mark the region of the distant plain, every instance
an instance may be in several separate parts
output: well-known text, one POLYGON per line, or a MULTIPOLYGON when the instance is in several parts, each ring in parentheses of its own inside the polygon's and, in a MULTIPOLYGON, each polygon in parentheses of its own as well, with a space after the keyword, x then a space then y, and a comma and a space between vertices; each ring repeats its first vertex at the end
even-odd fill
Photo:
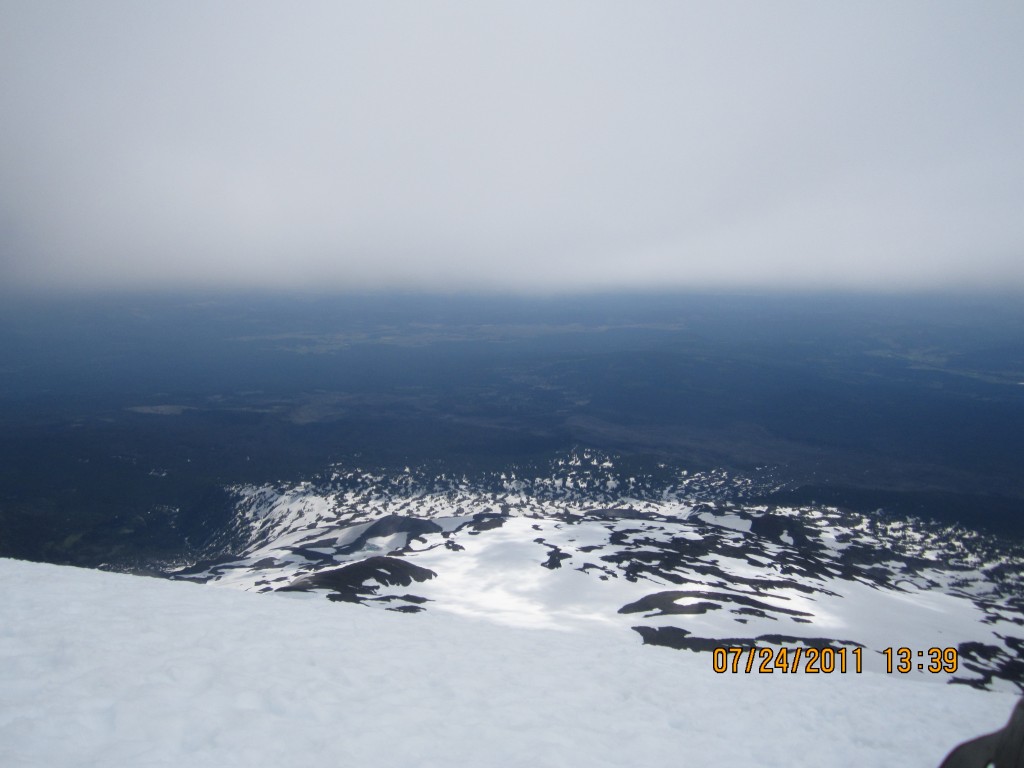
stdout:
POLYGON ((779 482, 768 503, 823 503, 964 524, 1019 539, 1024 533, 1024 309, 1011 298, 980 296, 719 295, 691 294, 534 298, 401 295, 141 295, 12 301, 0 310, 0 556, 130 569, 173 557, 207 538, 231 515, 229 487, 242 482, 270 483, 314 476, 336 463, 385 469, 416 465, 469 474, 512 468, 525 472, 576 446, 600 449, 649 474, 683 468, 773 471, 779 482))

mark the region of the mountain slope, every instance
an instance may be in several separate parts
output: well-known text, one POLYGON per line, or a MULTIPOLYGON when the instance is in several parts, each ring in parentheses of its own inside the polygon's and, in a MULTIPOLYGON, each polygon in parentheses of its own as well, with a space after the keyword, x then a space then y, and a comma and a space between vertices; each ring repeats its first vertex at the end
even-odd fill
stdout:
POLYGON ((320 592, 335 601, 378 605, 401 612, 440 611, 483 617, 506 625, 589 630, 598 626, 638 631, 645 643, 707 652, 717 646, 858 649, 865 669, 882 670, 896 666, 895 649, 911 648, 910 675, 1005 690, 1024 689, 1024 555, 1013 545, 961 528, 849 512, 826 506, 776 506, 760 500, 775 482, 770 471, 747 478, 722 471, 696 474, 666 469, 661 478, 627 473, 610 456, 582 449, 554 463, 546 474, 503 473, 471 479, 409 469, 393 474, 338 467, 322 479, 289 485, 235 488, 237 515, 232 528, 238 556, 173 571, 170 576, 259 591, 320 592), (942 663, 928 653, 934 647, 947 654, 942 663))
POLYGON ((935 766, 956 743, 1003 725, 1015 696, 868 672, 844 675, 714 674, 709 655, 639 648, 637 635, 595 625, 560 631, 518 628, 432 611, 409 616, 332 603, 299 592, 260 596, 138 577, 0 559, 0 758, 4 766, 265 766, 315 764, 382 766, 621 766, 625 765, 820 766, 935 766))

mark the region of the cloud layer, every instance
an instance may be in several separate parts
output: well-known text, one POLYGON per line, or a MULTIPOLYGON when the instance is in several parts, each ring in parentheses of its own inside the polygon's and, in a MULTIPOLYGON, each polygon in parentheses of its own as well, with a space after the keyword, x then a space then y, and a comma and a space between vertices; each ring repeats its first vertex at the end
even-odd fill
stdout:
POLYGON ((553 291, 687 287, 906 289, 1024 286, 1024 11, 1018 2, 715 3, 663 2, 382 3, 229 1, 209 4, 43 1, 0 4, 0 280, 10 288, 245 287, 553 291))

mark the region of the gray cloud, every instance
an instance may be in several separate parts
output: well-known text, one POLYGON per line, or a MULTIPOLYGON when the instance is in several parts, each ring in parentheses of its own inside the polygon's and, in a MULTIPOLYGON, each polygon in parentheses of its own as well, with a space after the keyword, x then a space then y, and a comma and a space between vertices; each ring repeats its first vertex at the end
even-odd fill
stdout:
POLYGON ((0 276, 9 287, 100 288, 203 285, 289 287, 553 290, 702 286, 883 288, 1024 286, 1024 6, 1017 2, 711 3, 471 3, 219 2, 0 2, 0 276))

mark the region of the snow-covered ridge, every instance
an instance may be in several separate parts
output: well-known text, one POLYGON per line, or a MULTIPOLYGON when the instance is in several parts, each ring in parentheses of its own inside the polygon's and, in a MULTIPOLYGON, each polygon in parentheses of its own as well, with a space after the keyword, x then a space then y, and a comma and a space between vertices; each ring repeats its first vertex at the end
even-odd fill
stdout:
POLYGON ((771 473, 741 478, 726 472, 691 473, 666 469, 658 478, 624 472, 612 456, 579 450, 555 462, 548 473, 528 475, 512 470, 470 479, 409 468, 393 474, 337 467, 319 481, 276 486, 234 488, 238 500, 233 535, 238 544, 237 557, 180 570, 170 575, 249 590, 323 592, 332 600, 377 605, 404 612, 443 611, 484 617, 503 624, 568 630, 604 626, 639 632, 646 643, 695 650, 730 645, 861 647, 866 666, 884 670, 883 648, 957 648, 960 662, 955 673, 911 670, 911 675, 946 679, 982 687, 1023 687, 1024 556, 1006 545, 966 529, 847 512, 829 507, 773 507, 752 501, 775 483, 771 473))
POLYGON ((1002 726, 1018 697, 928 681, 915 685, 875 671, 856 675, 722 675, 713 672, 709 655, 638 649, 634 633, 528 630, 431 611, 411 617, 354 606, 346 609, 299 593, 260 596, 124 575, 0 559, 0 763, 7 768, 92 766, 263 767, 314 764, 425 768, 668 765, 785 768, 884 766, 935 768, 954 745, 1002 726))

